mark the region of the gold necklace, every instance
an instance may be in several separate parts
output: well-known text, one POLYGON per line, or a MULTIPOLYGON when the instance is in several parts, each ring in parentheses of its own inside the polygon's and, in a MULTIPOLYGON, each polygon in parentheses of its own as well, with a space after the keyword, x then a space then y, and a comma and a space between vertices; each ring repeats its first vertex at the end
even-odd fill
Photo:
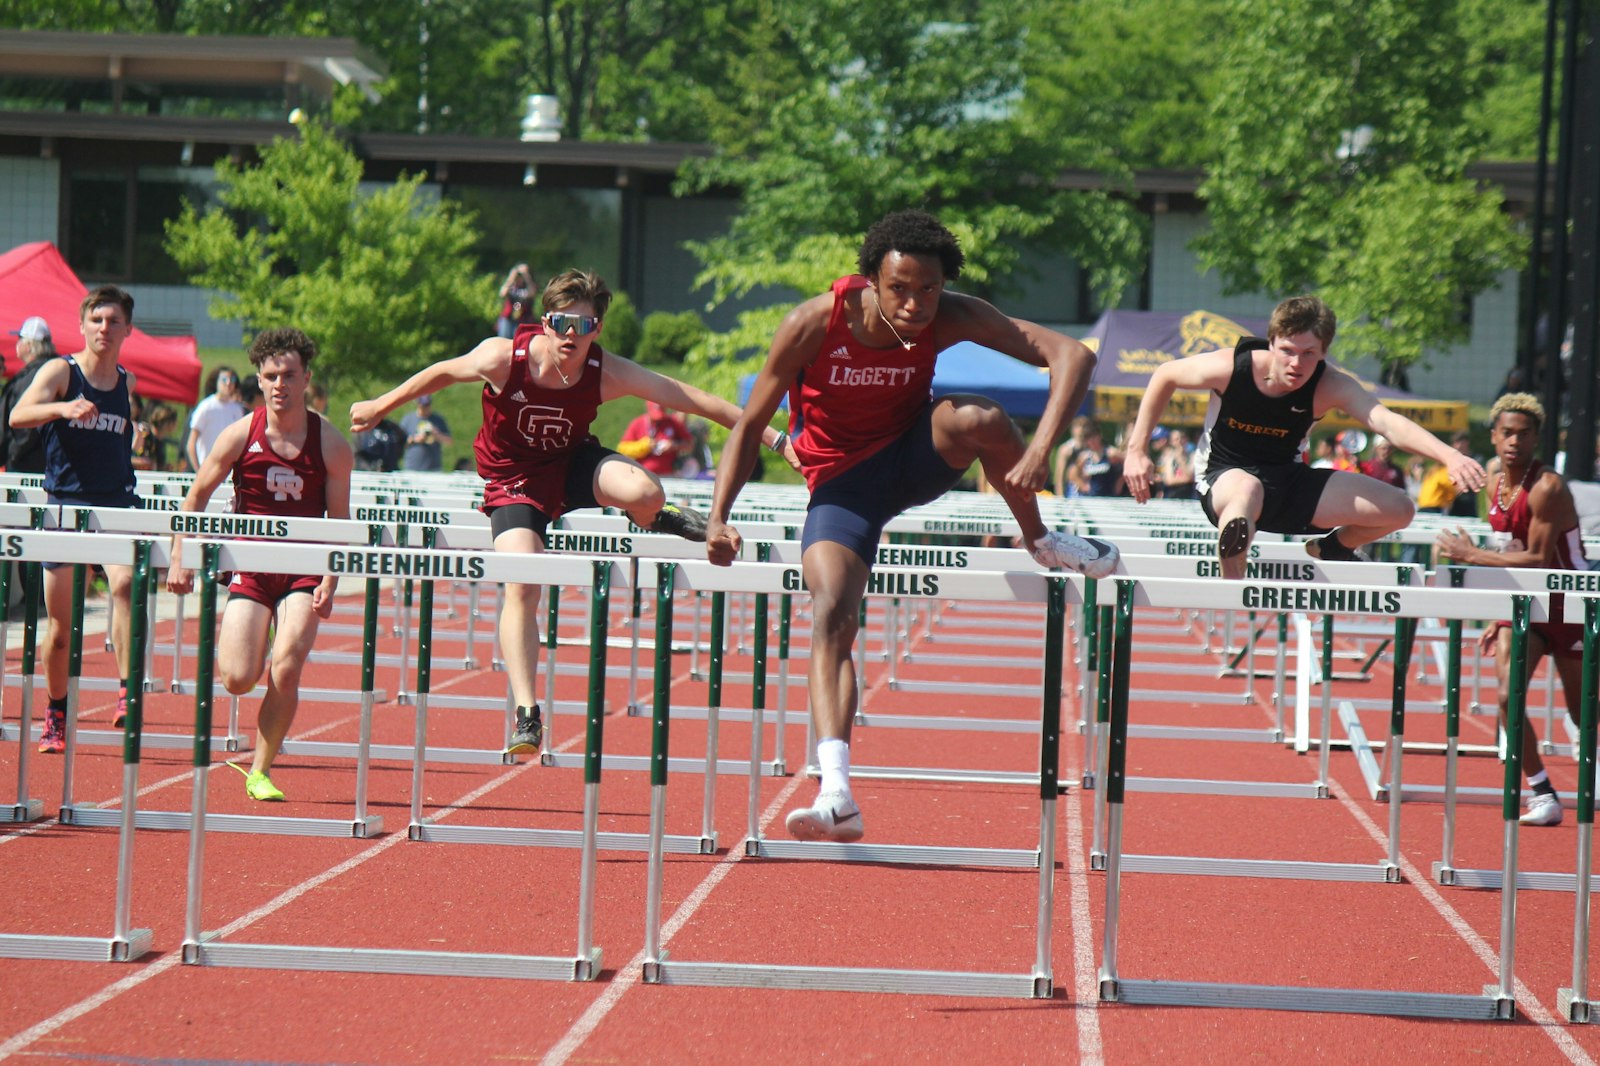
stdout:
POLYGON ((905 350, 910 351, 916 342, 904 340, 882 311, 876 288, 873 292, 875 308, 881 319, 905 350))

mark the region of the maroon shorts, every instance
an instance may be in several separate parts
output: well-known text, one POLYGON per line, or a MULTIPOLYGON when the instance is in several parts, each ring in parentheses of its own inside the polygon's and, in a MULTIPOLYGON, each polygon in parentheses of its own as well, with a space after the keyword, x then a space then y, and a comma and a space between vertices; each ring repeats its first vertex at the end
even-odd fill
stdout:
POLYGON ((486 478, 482 509, 491 516, 495 509, 515 504, 530 505, 551 521, 572 510, 597 506, 593 491, 593 480, 597 467, 609 457, 619 454, 590 437, 562 460, 542 465, 525 474, 507 478, 486 478))
POLYGON ((228 584, 230 596, 242 597, 264 605, 273 609, 287 596, 297 592, 312 593, 322 581, 320 576, 234 572, 228 584))
POLYGON ((1542 637, 1550 654, 1557 658, 1571 660, 1581 660, 1583 655, 1584 627, 1578 623, 1530 623, 1530 629, 1542 637))

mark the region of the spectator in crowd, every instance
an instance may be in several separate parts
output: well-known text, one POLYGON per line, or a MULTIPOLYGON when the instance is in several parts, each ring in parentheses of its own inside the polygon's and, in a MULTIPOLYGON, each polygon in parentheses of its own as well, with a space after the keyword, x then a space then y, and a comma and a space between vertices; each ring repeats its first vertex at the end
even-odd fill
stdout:
POLYGON ((688 452, 692 444, 691 434, 683 419, 669 409, 654 401, 646 401, 646 412, 630 421, 621 439, 618 451, 634 459, 656 476, 671 476, 675 474, 679 458, 688 452))
POLYGON ((452 442, 448 422, 433 410, 431 394, 423 394, 417 398, 415 410, 403 416, 400 425, 407 441, 402 460, 402 469, 409 471, 439 471, 443 469, 442 448, 452 442))
POLYGON ((246 409, 246 413, 253 413, 263 407, 265 403, 257 375, 253 374, 247 376, 240 381, 239 388, 240 399, 246 409))
POLYGON ((1090 416, 1080 415, 1073 418, 1070 424, 1068 437, 1056 449, 1053 461, 1053 475, 1052 482, 1056 495, 1063 497, 1072 495, 1067 473, 1078 452, 1083 448, 1089 431, 1094 424, 1090 416))
MULTIPOLYGON (((1479 517, 1479 494, 1468 492, 1457 492, 1447 504, 1447 513, 1455 517, 1474 518, 1479 517)), ((1463 455, 1471 457, 1471 434, 1465 431, 1460 431, 1451 440, 1452 447, 1463 455)))
POLYGON ((1359 452, 1366 446, 1364 434, 1358 437, 1349 430, 1334 437, 1334 452, 1331 468, 1338 471, 1360 472, 1359 452))
POLYGON ((1386 484, 1402 490, 1406 488, 1405 476, 1400 469, 1393 461, 1393 446, 1384 436, 1379 436, 1374 440, 1372 457, 1359 464, 1361 472, 1386 484))
POLYGON ((1122 464, 1109 453, 1098 425, 1091 423, 1083 447, 1078 450, 1068 471, 1069 495, 1080 497, 1105 497, 1121 495, 1123 491, 1122 464))
POLYGON ((399 469, 405 446, 406 434, 399 424, 386 417, 370 428, 356 434, 354 440, 354 469, 366 471, 392 472, 399 469))
POLYGON ((9 426, 9 415, 42 366, 57 357, 49 326, 44 318, 36 316, 27 319, 19 330, 13 331, 18 338, 17 353, 23 368, 0 390, 0 459, 9 472, 44 473, 45 457, 42 438, 38 428, 14 429, 9 426))
POLYGON ((239 377, 231 367, 223 366, 212 370, 206 381, 206 395, 194 409, 191 415, 185 453, 192 469, 198 470, 224 428, 248 414, 250 409, 241 394, 239 377))
POLYGON ((1196 499, 1193 455, 1185 430, 1174 429, 1169 432, 1166 445, 1157 462, 1157 474, 1161 481, 1163 499, 1196 499))
POLYGON ((1333 469, 1336 458, 1336 446, 1334 437, 1330 436, 1318 437, 1313 445, 1312 450, 1312 458, 1309 465, 1315 469, 1333 469))
POLYGON ((502 308, 496 324, 496 336, 506 339, 511 339, 519 325, 535 322, 539 317, 537 306, 537 291, 527 263, 520 263, 512 268, 500 290, 502 308))
POLYGON ((144 418, 136 423, 134 444, 133 463, 136 470, 166 471, 170 469, 171 451, 175 444, 171 437, 176 421, 176 414, 170 406, 156 402, 145 411, 144 418))

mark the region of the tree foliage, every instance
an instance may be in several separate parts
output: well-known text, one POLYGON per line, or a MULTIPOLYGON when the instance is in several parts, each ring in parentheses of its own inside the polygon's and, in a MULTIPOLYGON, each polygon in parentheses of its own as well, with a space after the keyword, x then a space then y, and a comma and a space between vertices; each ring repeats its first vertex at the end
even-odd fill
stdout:
MULTIPOLYGON (((1462 178, 1483 140, 1467 119, 1467 106, 1481 89, 1480 75, 1459 61, 1466 48, 1451 0, 1235 0, 1223 67, 1248 74, 1221 80, 1208 121, 1219 154, 1202 187, 1212 229, 1195 242, 1203 263, 1216 268, 1233 291, 1263 290, 1275 296, 1322 289, 1343 320, 1380 323, 1385 344, 1371 353, 1390 361, 1414 360, 1423 349, 1465 338, 1462 303, 1513 262, 1514 231, 1495 190, 1474 190, 1462 178), (1392 280, 1412 278, 1404 314, 1392 304, 1392 280), (1407 243, 1392 239, 1395 233, 1417 233, 1419 219, 1444 230, 1407 243)), ((1373 341, 1378 333, 1362 329, 1357 334, 1373 341)))
POLYGON ((278 139, 263 151, 259 166, 217 163, 218 205, 199 215, 189 206, 168 227, 167 250, 195 284, 220 291, 210 310, 217 318, 241 318, 250 331, 289 324, 305 330, 326 354, 318 369, 325 379, 392 380, 461 350, 481 335, 494 310, 495 279, 474 272, 470 250, 476 238, 471 222, 446 203, 428 202, 418 195, 420 178, 406 177, 377 189, 361 188, 362 165, 331 131, 311 123, 297 139, 278 139))

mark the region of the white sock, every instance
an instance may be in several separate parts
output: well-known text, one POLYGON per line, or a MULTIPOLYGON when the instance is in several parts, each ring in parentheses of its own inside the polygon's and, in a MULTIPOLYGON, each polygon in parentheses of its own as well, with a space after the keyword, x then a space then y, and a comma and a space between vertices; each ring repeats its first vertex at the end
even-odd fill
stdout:
POLYGON ((1548 774, 1547 770, 1541 770, 1538 774, 1529 776, 1527 780, 1530 787, 1540 785, 1548 780, 1548 774))
POLYGON ((816 746, 818 763, 821 772, 820 793, 841 792, 848 796, 850 792, 849 777, 849 746, 845 740, 834 738, 826 738, 818 741, 816 746))

